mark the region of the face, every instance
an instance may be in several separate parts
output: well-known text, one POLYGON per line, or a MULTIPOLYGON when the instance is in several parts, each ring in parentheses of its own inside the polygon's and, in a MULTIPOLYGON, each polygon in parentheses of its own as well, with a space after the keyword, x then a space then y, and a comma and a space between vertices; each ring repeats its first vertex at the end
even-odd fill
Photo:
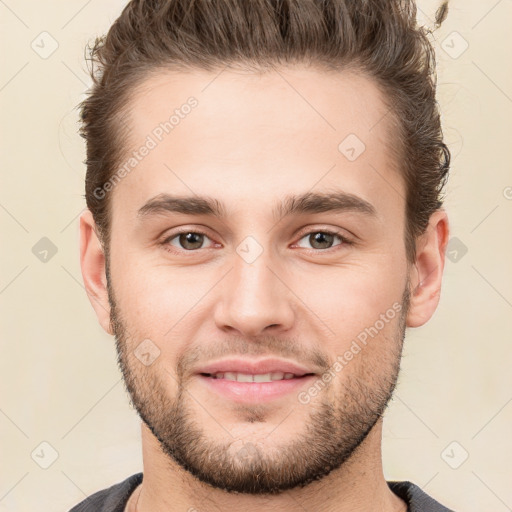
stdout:
POLYGON ((297 67, 259 75, 225 70, 220 75, 203 72, 159 74, 147 80, 132 98, 127 121, 130 135, 126 160, 134 156, 138 163, 109 191, 112 208, 111 239, 108 281, 111 325, 116 338, 120 365, 134 406, 171 461, 214 487, 246 493, 277 493, 323 477, 347 461, 377 423, 393 391, 398 372, 407 313, 410 268, 406 258, 404 185, 391 151, 393 132, 382 96, 369 78, 349 72, 333 74, 297 67), (172 128, 164 124, 178 108, 172 128))

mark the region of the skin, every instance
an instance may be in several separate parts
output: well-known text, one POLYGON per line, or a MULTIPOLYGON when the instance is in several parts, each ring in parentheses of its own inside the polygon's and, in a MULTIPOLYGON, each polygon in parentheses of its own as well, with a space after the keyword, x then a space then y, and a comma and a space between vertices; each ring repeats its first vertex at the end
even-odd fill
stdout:
POLYGON ((142 425, 144 480, 132 496, 126 511, 222 511, 271 509, 280 512, 303 509, 328 511, 406 510, 405 503, 389 490, 382 471, 381 450, 382 414, 396 383, 405 327, 417 327, 429 320, 438 305, 449 225, 445 211, 434 212, 425 234, 418 239, 416 261, 408 262, 405 249, 405 188, 390 148, 394 132, 384 99, 371 79, 350 71, 331 74, 303 66, 292 66, 261 74, 229 69, 219 73, 162 71, 147 79, 133 94, 129 105, 127 152, 139 149, 153 129, 192 95, 199 103, 109 194, 112 206, 109 276, 105 268, 105 256, 90 211, 81 214, 81 266, 87 293, 105 331, 116 336, 122 371, 134 405, 145 421, 142 425), (348 350, 356 337, 397 303, 401 309, 327 385, 305 405, 294 392, 265 403, 239 404, 207 388, 194 372, 200 366, 228 356, 258 359, 268 355, 296 361, 320 375, 348 350), (279 219, 272 217, 273 207, 289 194, 326 193, 337 190, 371 203, 374 214, 351 210, 295 214, 279 219), (141 207, 160 194, 209 196, 223 202, 228 214, 225 218, 168 212, 155 215, 137 215, 141 207), (367 150, 351 162, 337 148, 351 132, 363 140, 367 150), (254 238, 263 250, 253 263, 248 263, 235 251, 248 235, 254 238), (149 338, 160 354, 150 366, 143 365, 134 355, 139 344, 149 338), (252 480, 255 468, 277 485, 270 493, 242 487, 252 480), (204 231, 207 236, 192 249, 180 236, 168 240, 178 227, 190 232, 204 231), (339 231, 348 243, 334 236, 320 247, 313 234, 339 231))

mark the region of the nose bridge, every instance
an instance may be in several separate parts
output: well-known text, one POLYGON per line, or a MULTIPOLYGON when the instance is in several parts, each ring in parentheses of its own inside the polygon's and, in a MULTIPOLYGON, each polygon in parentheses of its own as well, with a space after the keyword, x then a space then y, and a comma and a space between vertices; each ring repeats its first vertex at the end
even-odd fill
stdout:
POLYGON ((247 336, 257 335, 270 326, 289 329, 293 322, 293 312, 289 293, 286 287, 276 275, 271 256, 268 251, 261 247, 258 251, 248 240, 247 244, 241 243, 233 257, 233 269, 228 275, 219 299, 216 311, 216 321, 219 328, 225 329, 232 328, 247 336))

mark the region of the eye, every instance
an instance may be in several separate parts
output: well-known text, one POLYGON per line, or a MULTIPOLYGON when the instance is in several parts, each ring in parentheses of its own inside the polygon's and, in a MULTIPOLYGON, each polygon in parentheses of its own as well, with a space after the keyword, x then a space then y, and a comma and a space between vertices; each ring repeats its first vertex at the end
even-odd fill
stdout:
MULTIPOLYGON (((301 247, 300 242, 305 239, 310 244, 313 249, 320 250, 325 250, 330 249, 336 246, 346 244, 350 245, 350 241, 346 238, 340 233, 323 230, 319 230, 315 231, 312 231, 307 234, 301 238, 297 244, 301 247), (340 243, 332 245, 335 239, 339 239, 340 243)), ((304 248, 309 249, 308 246, 304 248)))
POLYGON ((169 246, 176 247, 181 250, 192 251, 203 248, 203 244, 205 240, 210 238, 204 233, 195 231, 188 230, 190 231, 183 231, 179 233, 176 233, 166 238, 161 244, 167 247, 169 246))

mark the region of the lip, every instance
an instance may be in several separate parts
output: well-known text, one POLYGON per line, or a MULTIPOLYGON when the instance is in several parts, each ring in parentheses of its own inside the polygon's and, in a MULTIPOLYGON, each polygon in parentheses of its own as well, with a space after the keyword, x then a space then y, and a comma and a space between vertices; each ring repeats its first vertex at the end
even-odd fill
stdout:
POLYGON ((199 380, 211 391, 237 403, 261 403, 266 402, 294 393, 295 397, 300 389, 310 384, 316 377, 316 375, 306 375, 302 377, 261 383, 232 381, 225 379, 216 379, 202 375, 198 375, 199 380))
POLYGON ((209 390, 230 400, 240 403, 258 403, 267 402, 288 395, 293 392, 297 393, 300 388, 310 384, 312 380, 316 378, 317 374, 309 369, 294 362, 275 358, 268 358, 263 360, 255 361, 240 359, 228 359, 212 363, 201 368, 196 372, 199 379, 209 390), (229 372, 253 374, 263 374, 277 372, 294 373, 297 377, 269 382, 242 382, 213 378, 205 374, 225 373, 229 372))
POLYGON ((292 373, 298 376, 315 373, 314 371, 290 361, 274 358, 268 358, 257 361, 253 361, 245 359, 228 359, 215 362, 200 368, 196 373, 201 374, 210 374, 230 372, 252 374, 263 374, 275 372, 292 373))

